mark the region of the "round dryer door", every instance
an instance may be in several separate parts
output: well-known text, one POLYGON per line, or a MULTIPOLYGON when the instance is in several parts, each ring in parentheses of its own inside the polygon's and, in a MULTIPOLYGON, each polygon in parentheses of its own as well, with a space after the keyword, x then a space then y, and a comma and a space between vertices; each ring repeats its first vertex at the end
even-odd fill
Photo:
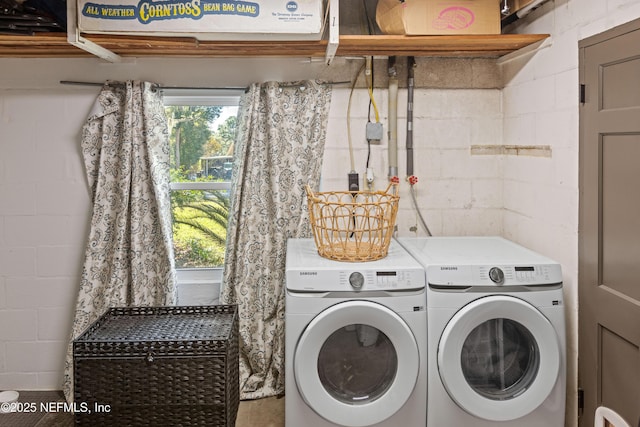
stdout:
POLYGON ((438 348, 438 368, 442 382, 450 396, 462 409, 477 417, 493 421, 515 420, 528 414, 535 409, 548 397, 557 381, 561 362, 561 352, 556 331, 547 318, 532 305, 518 298, 496 295, 479 299, 465 306, 452 317, 442 334, 438 348))
POLYGON ((311 321, 297 343, 293 363, 295 379, 300 393, 308 405, 318 414, 330 422, 343 426, 359 427, 377 424, 395 414, 411 396, 419 374, 419 357, 417 345, 411 330, 401 317, 383 305, 366 301, 352 300, 337 304, 323 311, 311 321))

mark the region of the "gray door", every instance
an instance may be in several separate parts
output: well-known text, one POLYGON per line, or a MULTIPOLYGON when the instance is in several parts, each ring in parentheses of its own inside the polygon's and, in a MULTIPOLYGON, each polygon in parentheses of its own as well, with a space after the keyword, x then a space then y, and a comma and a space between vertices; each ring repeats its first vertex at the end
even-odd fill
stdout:
POLYGON ((596 407, 603 404, 619 412, 633 426, 638 425, 640 417, 640 103, 640 19, 630 23, 580 42, 580 78, 584 88, 584 102, 580 110, 580 215, 579 238, 579 385, 584 391, 584 412, 580 420, 580 426, 592 427, 596 407))

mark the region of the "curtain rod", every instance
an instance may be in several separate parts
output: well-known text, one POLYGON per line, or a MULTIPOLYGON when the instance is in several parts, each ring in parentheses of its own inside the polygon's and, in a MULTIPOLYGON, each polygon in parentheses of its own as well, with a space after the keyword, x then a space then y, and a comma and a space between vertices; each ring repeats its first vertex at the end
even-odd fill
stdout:
MULTIPOLYGON (((157 84, 154 85, 155 89, 160 90, 168 89, 175 90, 233 90, 244 91, 248 88, 244 87, 186 87, 174 86, 176 87, 162 86, 157 84)), ((62 80, 58 83, 65 85, 93 86, 102 86, 107 83, 92 82, 72 81, 62 80)), ((122 85, 125 83, 116 82, 112 82, 107 84, 118 85, 122 85)))
MULTIPOLYGON (((195 87, 163 86, 155 84, 155 90, 230 90, 245 91, 249 88, 245 87, 195 87)), ((59 84, 68 85, 93 86, 102 86, 106 83, 92 82, 70 81, 65 80, 61 80, 59 84)), ((320 84, 332 85, 352 83, 349 81, 340 81, 338 82, 324 82, 320 84)), ((292 84, 282 85, 287 87, 291 87, 298 86, 292 84)), ((110 83, 111 84, 117 85, 121 85, 124 83, 114 82, 110 83)))

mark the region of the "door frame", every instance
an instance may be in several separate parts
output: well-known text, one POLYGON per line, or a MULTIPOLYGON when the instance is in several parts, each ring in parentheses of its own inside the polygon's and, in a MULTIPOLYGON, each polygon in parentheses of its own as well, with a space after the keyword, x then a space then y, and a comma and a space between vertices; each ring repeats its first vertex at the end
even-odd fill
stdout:
MULTIPOLYGON (((585 146, 589 137, 584 130, 589 119, 585 118, 584 106, 586 102, 590 102, 591 93, 585 88, 586 78, 586 66, 585 49, 640 30, 640 18, 629 22, 579 41, 579 78, 581 97, 579 116, 579 209, 578 236, 578 345, 578 387, 579 391, 578 402, 578 426, 589 427, 594 423, 595 408, 602 402, 601 390, 599 386, 602 374, 597 368, 597 359, 601 356, 599 350, 602 339, 601 332, 596 333, 597 344, 587 343, 586 336, 594 334, 592 324, 585 321, 586 316, 592 316, 608 304, 602 301, 590 303, 586 295, 595 284, 586 282, 595 277, 598 287, 602 284, 600 267, 601 259, 601 242, 600 237, 602 222, 600 207, 601 184, 598 184, 598 194, 585 193, 585 188, 590 187, 592 180, 587 174, 589 172, 586 167, 589 163, 589 157, 585 146), (598 206, 598 214, 594 222, 593 215, 593 206, 598 206)), ((640 422, 640 420, 629 420, 633 422, 640 422)))

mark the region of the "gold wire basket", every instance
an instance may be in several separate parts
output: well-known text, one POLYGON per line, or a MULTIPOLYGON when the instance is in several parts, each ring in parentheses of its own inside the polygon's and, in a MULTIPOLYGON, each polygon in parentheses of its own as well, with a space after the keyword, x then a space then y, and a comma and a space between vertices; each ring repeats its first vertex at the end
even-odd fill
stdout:
POLYGON ((362 191, 350 192, 324 192, 314 193, 307 184, 306 188, 310 221, 318 253, 323 257, 334 260, 351 262, 364 261, 371 261, 383 258, 387 255, 395 224, 399 202, 398 187, 397 183, 391 183, 385 191, 366 192, 362 191))

